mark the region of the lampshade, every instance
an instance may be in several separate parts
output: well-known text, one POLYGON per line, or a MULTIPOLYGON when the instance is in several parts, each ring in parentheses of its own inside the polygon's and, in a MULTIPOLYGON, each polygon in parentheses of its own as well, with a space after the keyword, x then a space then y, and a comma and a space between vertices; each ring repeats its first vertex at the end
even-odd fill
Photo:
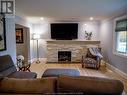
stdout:
POLYGON ((19 55, 18 54, 17 59, 19 59, 23 61, 24 60, 24 56, 23 55, 19 55))
POLYGON ((38 34, 34 34, 33 37, 33 39, 40 39, 40 35, 38 34))

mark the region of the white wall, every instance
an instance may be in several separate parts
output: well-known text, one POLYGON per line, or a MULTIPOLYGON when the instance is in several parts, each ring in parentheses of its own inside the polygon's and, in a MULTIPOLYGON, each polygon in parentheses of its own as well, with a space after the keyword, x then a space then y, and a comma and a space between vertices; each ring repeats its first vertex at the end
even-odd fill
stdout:
POLYGON ((30 25, 30 23, 26 21, 27 20, 22 17, 15 15, 15 23, 23 26, 29 27, 30 25))
POLYGON ((7 54, 11 55, 11 56, 13 60, 15 64, 16 62, 16 45, 15 41, 16 43, 15 36, 15 23, 14 18, 6 18, 6 40, 7 50, 3 51, 0 52, 0 57, 2 55, 6 55, 7 54))
MULTIPOLYGON (((41 39, 39 41, 39 57, 41 58, 45 58, 46 56, 46 49, 47 47, 46 40, 50 40, 51 39, 50 30, 50 22, 46 22, 46 21, 40 24, 33 24, 32 27, 32 33, 36 33, 41 35, 41 39)), ((93 33, 92 40, 99 40, 100 23, 97 21, 91 21, 93 22, 87 21, 83 21, 85 22, 77 22, 79 23, 78 38, 77 40, 86 40, 84 39, 85 37, 85 29, 87 32, 91 32, 92 31, 93 33), (86 24, 88 25, 85 25, 86 24)), ((33 44, 34 44, 31 48, 33 49, 32 53, 33 51, 33 58, 36 58, 36 42, 35 40, 33 44)))
POLYGON ((99 40, 100 26, 100 22, 98 21, 92 21, 90 22, 86 21, 84 22, 79 22, 79 26, 78 35, 78 39, 81 40, 85 40, 85 30, 88 32, 92 32, 93 36, 92 34, 92 40, 99 40))
POLYGON ((127 59, 119 56, 118 55, 114 55, 113 52, 113 39, 114 25, 114 20, 117 18, 114 18, 110 19, 101 23, 100 30, 100 37, 102 50, 105 58, 108 58, 110 64, 116 67, 122 71, 126 73, 127 73, 127 59))

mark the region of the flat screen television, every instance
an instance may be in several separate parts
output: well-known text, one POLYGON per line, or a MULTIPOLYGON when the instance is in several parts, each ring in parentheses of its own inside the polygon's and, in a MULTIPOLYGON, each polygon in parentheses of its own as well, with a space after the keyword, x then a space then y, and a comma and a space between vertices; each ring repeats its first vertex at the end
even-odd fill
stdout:
POLYGON ((68 40, 77 39, 78 37, 78 23, 51 23, 51 39, 62 40, 68 40))

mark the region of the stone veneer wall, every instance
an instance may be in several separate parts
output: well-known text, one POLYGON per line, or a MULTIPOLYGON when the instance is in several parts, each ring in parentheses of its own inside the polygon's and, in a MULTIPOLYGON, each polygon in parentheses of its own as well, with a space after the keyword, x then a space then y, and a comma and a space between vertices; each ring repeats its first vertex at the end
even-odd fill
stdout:
POLYGON ((55 40, 57 41, 47 41, 47 62, 58 62, 58 51, 71 51, 71 62, 81 62, 82 58, 82 55, 85 54, 86 54, 88 46, 91 45, 100 46, 100 41, 70 41, 72 40, 68 41, 59 41, 55 40))

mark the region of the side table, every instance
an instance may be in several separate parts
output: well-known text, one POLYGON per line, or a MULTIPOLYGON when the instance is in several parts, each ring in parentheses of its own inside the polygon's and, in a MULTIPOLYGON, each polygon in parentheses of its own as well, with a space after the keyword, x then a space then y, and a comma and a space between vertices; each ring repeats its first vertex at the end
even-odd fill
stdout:
POLYGON ((27 62, 23 63, 19 65, 18 63, 17 66, 20 72, 21 71, 29 71, 30 73, 30 68, 31 64, 27 62))

